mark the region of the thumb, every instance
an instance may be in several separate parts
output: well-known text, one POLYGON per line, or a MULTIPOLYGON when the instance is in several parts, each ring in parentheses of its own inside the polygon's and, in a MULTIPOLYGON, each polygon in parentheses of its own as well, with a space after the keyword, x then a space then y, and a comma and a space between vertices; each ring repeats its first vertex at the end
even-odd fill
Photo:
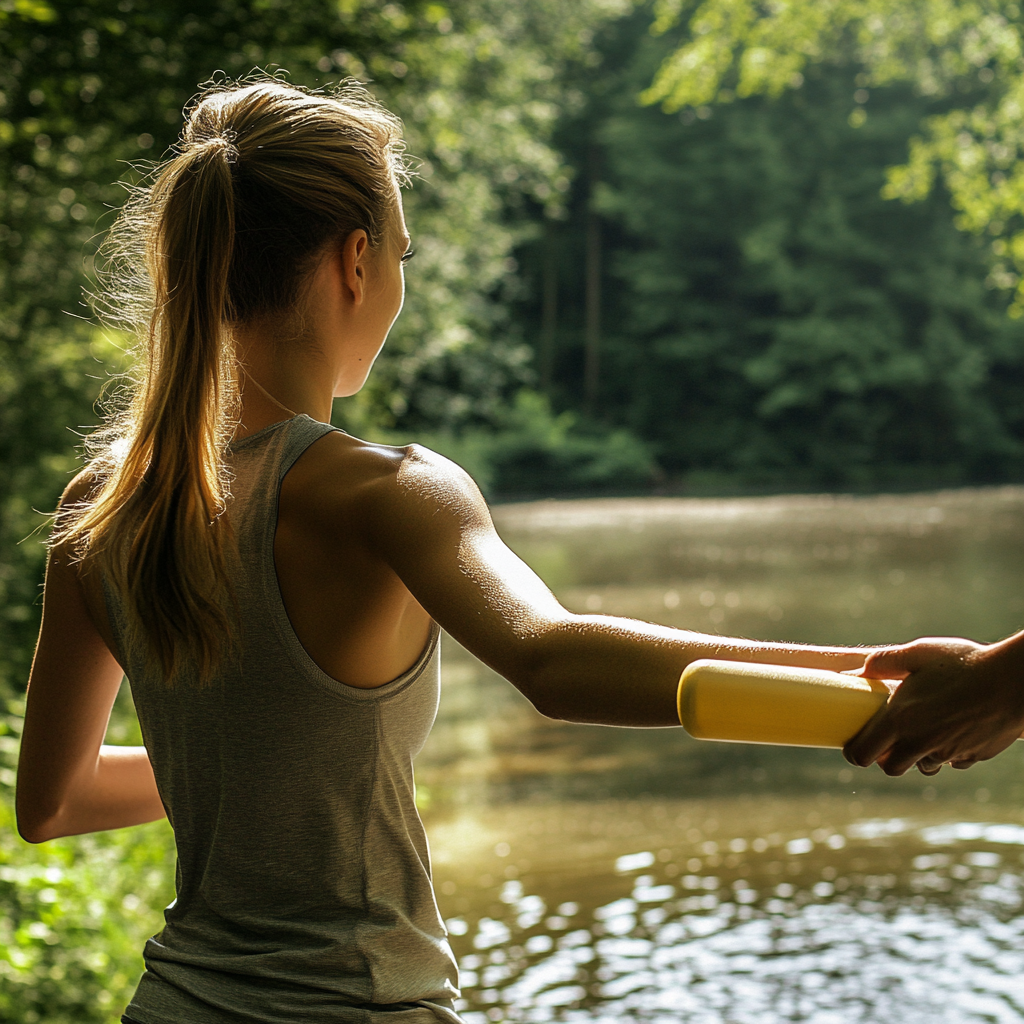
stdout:
POLYGON ((923 666, 928 658, 914 644, 880 649, 868 656, 861 673, 864 677, 882 679, 902 679, 923 666))

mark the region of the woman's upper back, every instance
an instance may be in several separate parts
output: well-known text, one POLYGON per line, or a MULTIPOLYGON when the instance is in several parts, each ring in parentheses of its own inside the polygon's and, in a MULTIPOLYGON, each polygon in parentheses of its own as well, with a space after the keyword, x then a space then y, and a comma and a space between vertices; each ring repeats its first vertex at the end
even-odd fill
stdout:
MULTIPOLYGON (((140 1020, 159 1011, 186 1019, 198 1003, 249 1015, 270 990, 288 1011, 267 1020, 296 1020, 305 989, 325 993, 342 1005, 450 998, 455 993, 453 965, 431 892, 426 841, 415 809, 412 763, 436 715, 438 695, 437 627, 430 626, 411 663, 381 687, 355 687, 333 678, 314 662, 297 636, 280 594, 273 556, 280 482, 304 452, 328 439, 333 428, 299 415, 252 435, 232 447, 233 495, 230 508, 239 551, 228 567, 238 609, 238 641, 213 679, 202 685, 186 676, 169 685, 142 645, 134 645, 115 591, 106 594, 114 640, 129 678, 157 783, 174 827, 179 857, 177 900, 167 913, 167 928, 146 947, 149 971, 136 999, 140 1020)), ((372 577, 369 562, 359 570, 372 577)))
MULTIPOLYGON (((427 641, 433 621, 390 565, 386 553, 375 549, 366 520, 378 520, 405 462, 412 457, 409 450, 370 444, 318 423, 323 428, 287 470, 280 485, 272 547, 267 551, 289 622, 310 659, 326 674, 352 687, 376 687, 393 679, 412 666, 427 641)), ((84 595, 97 628, 118 656, 98 573, 82 572, 84 595)), ((268 435, 302 423, 317 423, 305 415, 268 425, 233 444, 229 464, 232 476, 238 473, 238 457, 268 435)), ((86 471, 69 486, 64 502, 87 500, 91 479, 86 471)), ((235 533, 244 528, 248 511, 235 503, 228 513, 235 533)), ((232 490, 240 490, 237 478, 232 490)))
POLYGON ((408 669, 425 646, 432 621, 375 544, 367 527, 369 519, 380 519, 380 507, 408 455, 405 450, 367 444, 336 431, 326 434, 307 449, 283 480, 273 553, 284 606, 296 633, 311 658, 330 676, 355 687, 373 687, 387 682, 408 669))

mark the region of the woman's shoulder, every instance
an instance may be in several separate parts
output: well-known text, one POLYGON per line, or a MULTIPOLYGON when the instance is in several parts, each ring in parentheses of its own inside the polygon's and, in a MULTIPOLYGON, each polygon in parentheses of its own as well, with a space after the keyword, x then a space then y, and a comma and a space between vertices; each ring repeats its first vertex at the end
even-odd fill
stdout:
POLYGON ((72 506, 81 504, 93 498, 103 482, 104 476, 98 463, 91 463, 79 470, 66 486, 59 501, 59 508, 63 509, 72 506))
POLYGON ((70 545, 65 538, 70 528, 83 513, 87 512, 101 488, 105 477, 96 463, 90 463, 76 473, 66 486, 60 497, 56 510, 52 515, 52 529, 49 545, 55 553, 76 564, 81 561, 73 552, 74 545, 70 545))
POLYGON ((369 442, 341 432, 331 432, 310 446, 289 474, 287 482, 290 494, 311 511, 334 518, 353 514, 365 521, 366 517, 389 519, 394 516, 423 515, 435 516, 446 511, 461 516, 487 510, 484 500, 473 479, 453 461, 419 444, 395 446, 369 442))

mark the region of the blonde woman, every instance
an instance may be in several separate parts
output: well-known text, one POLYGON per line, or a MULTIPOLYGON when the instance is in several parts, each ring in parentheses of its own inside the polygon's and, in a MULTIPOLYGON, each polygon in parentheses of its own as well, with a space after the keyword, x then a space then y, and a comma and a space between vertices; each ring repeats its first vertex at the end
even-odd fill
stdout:
MULTIPOLYGON (((403 303, 403 264, 411 253, 399 190, 403 177, 399 122, 356 86, 312 94, 269 79, 210 91, 191 107, 178 149, 124 213, 115 234, 127 253, 143 253, 139 375, 130 406, 94 439, 94 456, 63 497, 46 577, 42 628, 30 681, 17 793, 18 828, 29 842, 170 818, 178 849, 177 893, 162 931, 145 945, 146 969, 125 1019, 146 1024, 456 1022, 457 970, 433 897, 426 839, 414 805, 412 761, 433 723, 438 699, 440 626, 515 685, 547 716, 630 727, 676 725, 674 698, 679 673, 692 659, 714 656, 846 669, 861 666, 865 652, 730 640, 603 616, 570 614, 498 537, 477 487, 457 466, 423 448, 372 445, 329 426, 333 398, 359 391, 403 303), (123 673, 131 682, 145 747, 104 747, 105 725, 123 673)), ((131 298, 130 275, 112 289, 112 302, 131 298)))

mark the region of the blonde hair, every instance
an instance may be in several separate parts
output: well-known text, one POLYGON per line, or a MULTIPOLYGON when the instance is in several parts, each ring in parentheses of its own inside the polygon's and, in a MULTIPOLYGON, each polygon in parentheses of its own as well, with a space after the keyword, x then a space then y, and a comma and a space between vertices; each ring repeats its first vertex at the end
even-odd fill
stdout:
POLYGON ((387 242, 397 211, 397 186, 404 176, 400 122, 360 87, 347 82, 330 92, 312 92, 263 77, 209 88, 190 105, 178 146, 120 213, 105 250, 108 268, 98 312, 136 332, 140 350, 127 398, 88 442, 94 489, 87 501, 62 508, 53 539, 100 569, 122 601, 129 629, 171 682, 187 657, 198 679, 209 679, 235 631, 233 602, 225 571, 235 543, 226 511, 230 487, 224 457, 237 421, 239 391, 231 325, 287 311, 298 303, 305 280, 327 245, 362 227, 373 250, 387 242))

